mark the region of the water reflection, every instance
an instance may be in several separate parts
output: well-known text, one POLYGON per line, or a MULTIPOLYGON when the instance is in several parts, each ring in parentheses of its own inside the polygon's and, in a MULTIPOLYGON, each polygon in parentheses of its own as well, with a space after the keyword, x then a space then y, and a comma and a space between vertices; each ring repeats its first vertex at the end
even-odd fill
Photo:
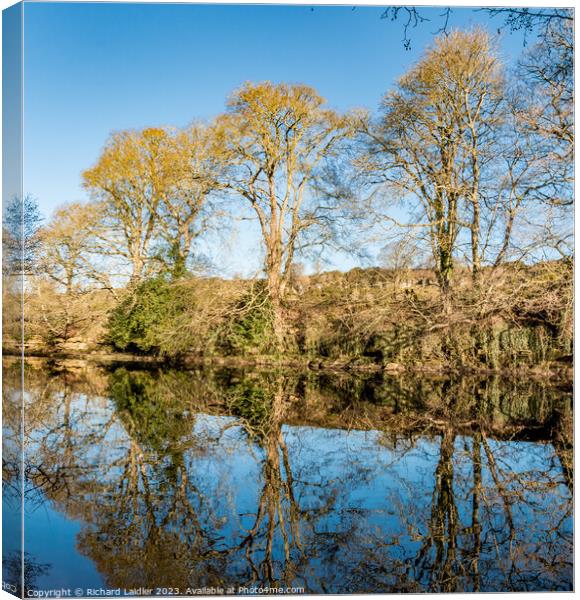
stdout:
MULTIPOLYGON (((202 587, 300 587, 309 593, 534 590, 572 589, 572 438, 571 391, 565 387, 527 381, 415 379, 318 375, 280 372, 101 370, 84 365, 55 371, 41 363, 27 371, 27 402, 26 510, 33 523, 26 535, 33 539, 36 520, 56 514, 66 523, 79 523, 67 561, 89 561, 96 568, 91 583, 68 564, 70 586, 175 588, 202 587)), ((35 574, 36 586, 43 590, 65 585, 50 547, 39 548, 37 564, 52 564, 35 574)), ((10 369, 6 370, 5 387, 9 387, 10 369)))
MULTIPOLYGON (((22 575, 23 571, 22 534, 22 442, 22 396, 20 363, 11 364, 10 373, 12 380, 10 385, 3 385, 2 390, 2 494, 3 510, 2 514, 3 546, 2 580, 7 583, 5 590, 21 596, 23 579, 22 575)), ((3 368, 3 378, 6 374, 3 368)))

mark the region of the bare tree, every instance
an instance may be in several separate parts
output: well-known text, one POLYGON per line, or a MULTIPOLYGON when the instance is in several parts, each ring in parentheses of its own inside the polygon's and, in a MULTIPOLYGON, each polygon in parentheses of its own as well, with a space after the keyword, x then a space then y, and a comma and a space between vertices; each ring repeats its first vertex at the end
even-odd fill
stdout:
POLYGON ((42 242, 42 256, 40 270, 64 289, 65 293, 69 296, 93 284, 115 293, 111 274, 106 266, 99 268, 99 260, 100 240, 106 236, 100 220, 101 215, 99 206, 93 203, 83 204, 70 202, 56 210, 47 226, 42 229, 40 235, 42 242))
POLYGON ((158 230, 160 205, 174 176, 171 153, 167 151, 170 138, 168 132, 162 129, 150 128, 140 132, 128 131, 114 134, 106 146, 95 166, 83 173, 84 184, 95 200, 100 201, 103 211, 103 219, 110 231, 104 246, 109 254, 121 257, 130 263, 130 282, 135 284, 152 269, 152 252, 158 230))
POLYGON ((37 260, 41 245, 41 241, 39 235, 42 219, 36 199, 27 193, 23 198, 15 196, 9 200, 3 210, 2 228, 3 238, 3 271, 5 275, 29 275, 35 272, 37 265, 37 260))
POLYGON ((159 231, 168 254, 164 259, 170 264, 174 277, 184 273, 191 250, 193 241, 207 230, 211 220, 216 214, 216 207, 210 204, 211 195, 220 188, 220 182, 225 166, 225 152, 216 137, 214 128, 199 124, 195 124, 186 129, 175 133, 170 140, 168 150, 174 175, 168 183, 168 188, 163 193, 163 198, 160 206, 159 231))
POLYGON ((278 346, 282 344, 284 335, 283 300, 295 255, 306 232, 322 224, 327 218, 332 207, 327 202, 314 199, 308 192, 322 162, 333 154, 338 145, 350 132, 348 120, 324 106, 324 101, 313 88, 302 85, 276 84, 265 82, 257 84, 248 83, 233 94, 228 103, 228 112, 218 119, 223 144, 228 149, 231 167, 225 186, 250 204, 259 223, 265 254, 264 270, 266 274, 269 299, 272 305, 274 331, 278 346))
MULTIPOLYGON (((572 24, 574 19, 572 10, 568 8, 560 8, 552 7, 548 8, 506 7, 485 7, 473 10, 486 13, 490 18, 499 17, 504 19, 499 25, 498 30, 508 29, 510 32, 523 31, 526 41, 528 35, 536 32, 541 38, 552 25, 559 23, 567 23, 572 24)), ((406 50, 411 50, 411 31, 422 25, 436 26, 434 33, 448 33, 451 24, 454 8, 450 7, 441 7, 441 10, 433 20, 422 7, 404 6, 392 6, 385 9, 380 18, 402 23, 403 29, 403 45, 406 50)))
POLYGON ((448 290, 461 230, 469 231, 473 277, 477 279, 481 264, 481 223, 483 170, 494 152, 495 136, 502 123, 503 85, 499 62, 493 51, 489 36, 480 29, 469 32, 456 31, 447 36, 439 37, 420 62, 398 81, 397 88, 384 96, 382 118, 376 123, 361 119, 361 130, 367 145, 366 155, 358 162, 362 171, 368 173, 370 183, 385 184, 405 202, 411 204, 414 218, 405 225, 426 231, 433 254, 436 272, 441 289, 448 290))
POLYGON ((556 205, 571 205, 573 201, 573 162, 574 120, 573 97, 574 85, 573 60, 574 56, 573 25, 568 21, 558 21, 548 27, 545 36, 520 59, 519 72, 524 82, 521 96, 523 100, 519 113, 522 129, 537 139, 543 168, 544 198, 547 202, 556 205))
POLYGON ((130 265, 130 281, 133 285, 154 271, 171 271, 175 277, 184 273, 194 239, 205 231, 211 211, 206 210, 207 199, 218 186, 217 182, 223 166, 224 152, 216 142, 213 129, 199 124, 181 131, 153 128, 136 131, 127 131, 114 134, 94 167, 84 172, 84 184, 101 207, 103 223, 107 226, 106 235, 101 239, 101 253, 124 259, 130 265))

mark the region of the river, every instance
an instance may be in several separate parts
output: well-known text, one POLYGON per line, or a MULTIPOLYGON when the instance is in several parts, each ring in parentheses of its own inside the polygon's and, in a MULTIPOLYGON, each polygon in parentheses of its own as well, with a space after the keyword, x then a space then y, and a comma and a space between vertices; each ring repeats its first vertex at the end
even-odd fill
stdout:
POLYGON ((21 511, 23 506, 27 596, 64 588, 87 594, 190 594, 206 590, 221 593, 261 593, 265 588, 310 593, 567 590, 573 589, 572 392, 569 384, 490 378, 362 375, 258 370, 181 370, 91 366, 78 361, 66 365, 39 360, 28 363, 25 372, 24 499, 22 503, 18 434, 20 374, 17 361, 4 361, 4 581, 18 586, 21 511))

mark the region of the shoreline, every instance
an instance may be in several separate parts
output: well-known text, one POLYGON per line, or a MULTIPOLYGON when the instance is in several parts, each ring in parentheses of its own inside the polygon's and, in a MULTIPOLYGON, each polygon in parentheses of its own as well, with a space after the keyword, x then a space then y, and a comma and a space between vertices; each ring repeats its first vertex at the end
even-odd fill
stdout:
MULTIPOLYGON (((59 361, 80 361, 99 364, 104 366, 125 365, 145 365, 157 368, 162 367, 184 369, 204 367, 223 368, 288 368, 321 373, 325 372, 351 374, 384 374, 393 376, 407 374, 423 374, 435 376, 472 376, 529 377, 533 379, 547 378, 551 380, 573 382, 573 365, 523 365, 517 368, 507 369, 476 368, 472 367, 456 368, 446 367, 442 365, 389 363, 385 364, 358 361, 354 359, 327 359, 321 356, 316 358, 257 356, 252 357, 230 356, 208 356, 186 355, 179 359, 169 359, 162 357, 115 352, 89 351, 83 349, 74 351, 58 351, 38 350, 23 354, 25 358, 59 361)), ((2 347, 2 353, 5 358, 14 358, 22 356, 21 352, 12 347, 2 347)))

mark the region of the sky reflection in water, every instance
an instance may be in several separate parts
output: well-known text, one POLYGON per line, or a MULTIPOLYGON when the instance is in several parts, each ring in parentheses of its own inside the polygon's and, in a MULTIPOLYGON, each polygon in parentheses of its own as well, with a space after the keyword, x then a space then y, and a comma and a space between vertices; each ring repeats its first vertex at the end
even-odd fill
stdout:
MULTIPOLYGON (((506 417, 506 397, 515 398, 513 390, 493 396, 486 386, 485 418, 446 421, 432 411, 435 400, 424 391, 430 407, 428 426, 417 426, 419 409, 395 407, 382 393, 393 382, 383 381, 366 386, 275 375, 150 373, 122 370, 88 375, 54 374, 45 369, 34 372, 27 390, 26 520, 25 543, 30 565, 29 588, 43 589, 66 587, 176 587, 249 586, 302 587, 308 592, 485 591, 572 589, 572 552, 571 449, 560 441, 569 393, 532 390, 514 416, 506 417), (363 415, 364 429, 352 414, 363 415)), ((445 390, 472 416, 474 393, 458 382, 445 390)), ((18 495, 5 485, 5 526, 16 531, 18 495)), ((18 551, 16 544, 5 543, 5 557, 18 551)), ((10 425, 10 407, 5 408, 5 427, 10 425)), ((402 399, 404 389, 395 387, 393 394, 402 399)), ((10 468, 5 468, 5 481, 10 481, 10 468)))

